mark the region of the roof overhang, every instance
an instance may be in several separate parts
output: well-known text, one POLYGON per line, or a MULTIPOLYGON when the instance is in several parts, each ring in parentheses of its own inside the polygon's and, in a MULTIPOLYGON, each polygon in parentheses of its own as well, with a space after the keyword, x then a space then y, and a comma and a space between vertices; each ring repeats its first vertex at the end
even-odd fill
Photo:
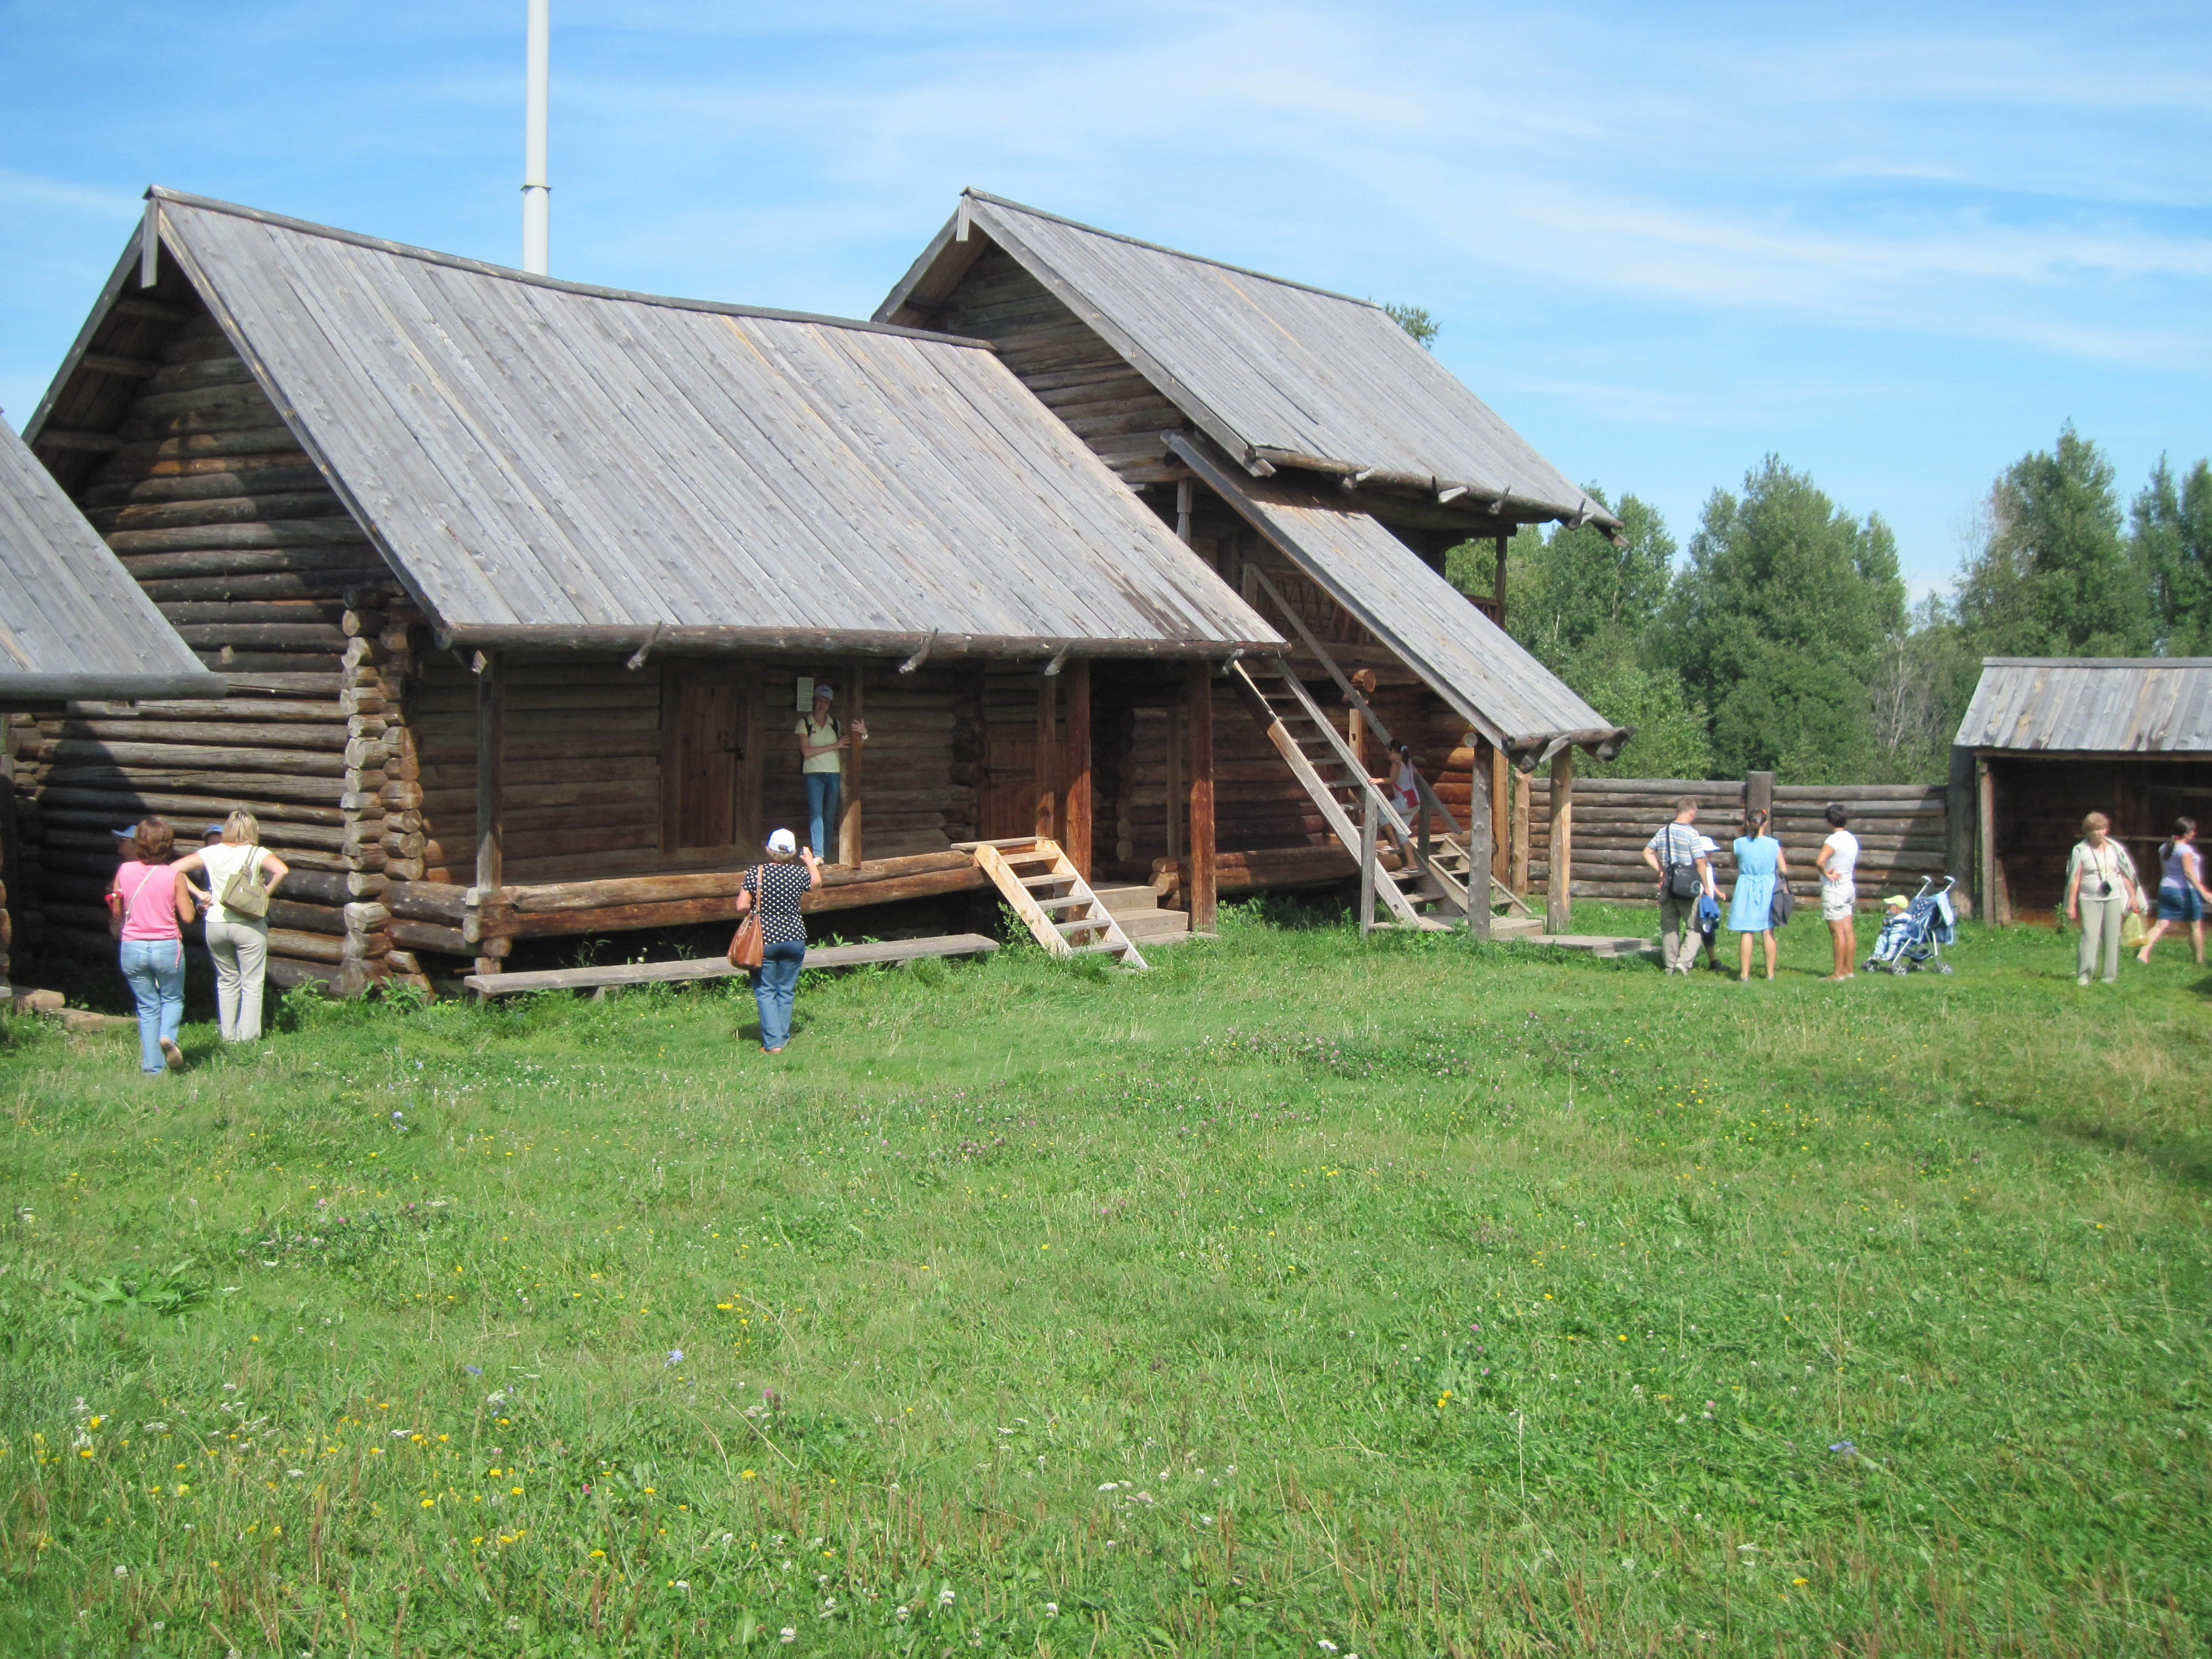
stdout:
POLYGON ((72 702, 124 702, 217 699, 229 696, 228 682, 220 674, 133 675, 28 672, 0 674, 0 707, 25 703, 57 703, 72 702))
POLYGON ((1286 648, 1281 638, 1236 641, 1007 636, 922 631, 875 631, 732 627, 590 627, 571 628, 441 626, 433 629, 440 648, 459 650, 505 649, 602 653, 619 651, 682 653, 801 652, 879 656, 909 655, 927 650, 928 656, 1136 658, 1218 659, 1237 655, 1275 655, 1286 648))

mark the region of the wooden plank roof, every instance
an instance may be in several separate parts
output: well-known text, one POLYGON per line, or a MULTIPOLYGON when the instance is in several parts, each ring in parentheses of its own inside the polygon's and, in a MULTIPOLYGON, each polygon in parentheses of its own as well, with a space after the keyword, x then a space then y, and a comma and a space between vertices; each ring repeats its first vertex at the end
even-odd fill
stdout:
POLYGON ((970 189, 945 228, 876 312, 878 319, 922 314, 956 284, 971 254, 963 246, 977 228, 1001 246, 1176 404, 1191 422, 1255 475, 1279 464, 1443 492, 1460 490, 1503 518, 1618 523, 1373 303, 1119 235, 970 189))
POLYGON ((224 679, 207 671, 14 430, 0 422, 0 703, 225 696, 224 679))
POLYGON ((2212 658, 2092 659, 1988 658, 1954 742, 1964 747, 2001 751, 2084 753, 2212 754, 2212 658))
POLYGON ((1176 436, 1170 447, 1262 534, 1279 547, 1491 743, 1516 755, 1540 754, 1560 738, 1595 748, 1626 736, 1626 731, 1607 721, 1381 524, 1339 489, 1316 489, 1280 477, 1247 477, 1203 441, 1176 436))
POLYGON ((830 647, 862 650, 1054 650, 1194 655, 1278 647, 1278 636, 1030 395, 984 343, 845 319, 639 295, 563 283, 158 189, 149 193, 151 231, 184 269, 283 415, 451 644, 830 647))

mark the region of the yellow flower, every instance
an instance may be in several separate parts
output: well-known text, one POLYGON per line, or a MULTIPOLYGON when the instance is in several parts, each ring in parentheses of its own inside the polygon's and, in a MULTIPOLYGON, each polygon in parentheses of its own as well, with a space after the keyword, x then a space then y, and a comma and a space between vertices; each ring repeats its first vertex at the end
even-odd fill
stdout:
POLYGON ((756 1478, 756 1471, 750 1468, 747 1468, 742 1472, 741 1479, 750 1480, 756 1478))
POLYGON ((604 1559, 605 1552, 602 1549, 595 1548, 590 1552, 591 1559, 604 1559))

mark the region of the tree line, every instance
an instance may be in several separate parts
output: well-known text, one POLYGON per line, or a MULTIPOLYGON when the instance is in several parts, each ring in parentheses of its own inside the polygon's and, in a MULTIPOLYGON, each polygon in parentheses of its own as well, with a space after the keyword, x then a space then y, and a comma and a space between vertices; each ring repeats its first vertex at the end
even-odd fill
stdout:
MULTIPOLYGON (((2069 423, 2051 449, 2027 453, 1993 481, 1950 591, 1909 605, 1891 530, 1877 513, 1858 517, 1838 505, 1807 475, 1771 455, 1746 475, 1741 492, 1715 489, 1684 555, 1657 511, 1632 494, 1613 504, 1595 485, 1588 490, 1623 521, 1618 540, 1596 527, 1524 529, 1508 544, 1508 631, 1610 720, 1638 727, 1635 739, 1605 772, 1632 776, 1729 777, 1770 769, 1792 782, 1939 781, 1984 656, 2128 656, 2212 654, 2212 465, 2203 459, 2179 476, 2163 458, 2124 507, 2110 460, 2069 423)), ((1490 592, 1495 552, 1472 543, 1453 552, 1447 571, 1469 593, 1490 592)))

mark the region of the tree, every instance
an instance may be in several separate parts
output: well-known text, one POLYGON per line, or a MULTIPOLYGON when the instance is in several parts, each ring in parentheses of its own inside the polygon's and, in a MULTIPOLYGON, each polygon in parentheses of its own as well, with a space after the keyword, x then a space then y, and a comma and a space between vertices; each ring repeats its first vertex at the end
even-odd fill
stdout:
POLYGON ((2121 513, 2111 465, 2094 442, 2079 437, 2070 422, 2062 428, 2055 449, 2026 455, 1997 478, 1989 497, 1986 535, 1961 572, 1958 605, 1960 620, 1983 653, 2016 656, 2134 655, 2147 650, 2152 641, 2147 574, 2121 536, 2121 513))
POLYGON ((2201 459, 2178 485, 2163 456, 2132 507, 2135 563, 2149 576, 2153 643, 2166 655, 2212 654, 2212 465, 2201 459))
POLYGON ((1806 477, 1771 456, 1747 477, 1741 499, 1719 489, 1709 499, 1686 567, 1671 586, 1656 641, 1660 657, 1680 672, 1687 696, 1711 710, 1713 764, 1723 776, 1771 769, 1800 783, 1852 781, 1869 775, 1875 749, 1871 694, 1884 641, 1903 624, 1904 592, 1892 533, 1877 514, 1860 522, 1839 509, 1806 477))
POLYGON ((1634 735, 1615 760, 1608 763, 1578 758, 1577 768, 1589 776, 1702 779, 1711 775, 1711 748, 1705 709, 1686 697, 1680 676, 1670 668, 1652 666, 1641 660, 1637 640, 1625 628, 1609 625, 1571 649, 1560 666, 1562 678, 1610 724, 1636 727, 1634 735))
POLYGON ((1978 678, 1979 656, 1942 597, 1931 594, 1907 615, 1906 625, 1885 639, 1873 687, 1875 765, 1869 782, 1934 782, 1947 778, 1950 745, 1978 678))
POLYGON ((1386 303, 1380 307, 1408 335, 1426 349, 1432 349, 1434 339, 1441 331, 1441 325, 1423 307, 1401 303, 1386 303))
MULTIPOLYGON (((1557 670, 1582 646, 1609 629, 1638 641, 1665 600, 1676 546, 1660 514, 1632 495, 1623 496, 1618 514, 1623 526, 1618 543, 1595 523, 1557 530, 1546 540, 1534 538, 1525 556, 1509 566, 1508 629, 1540 659, 1557 670)), ((1601 489, 1592 483, 1586 491, 1601 507, 1611 507, 1601 489)), ((1510 549, 1521 551, 1518 536, 1510 549)))

